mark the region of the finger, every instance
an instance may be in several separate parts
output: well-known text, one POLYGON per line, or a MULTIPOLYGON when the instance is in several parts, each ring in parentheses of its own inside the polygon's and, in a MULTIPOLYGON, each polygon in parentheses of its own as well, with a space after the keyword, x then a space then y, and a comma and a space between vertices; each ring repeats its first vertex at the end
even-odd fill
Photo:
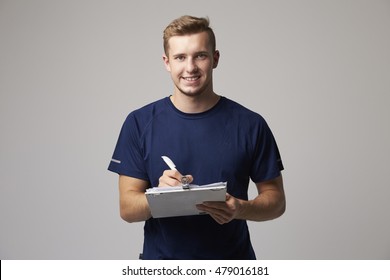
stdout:
POLYGON ((228 210, 228 206, 227 206, 226 202, 210 201, 206 201, 202 203, 204 204, 203 205, 207 206, 206 207, 218 210, 226 210, 224 211, 228 210))
MULTIPOLYGON (((231 216, 227 208, 226 207, 216 208, 218 207, 209 206, 205 204, 200 204, 196 207, 200 210, 206 212, 212 215, 215 215, 219 217, 227 218, 231 216)), ((214 201, 213 205, 215 203, 214 201)))
POLYGON ((220 209, 225 209, 227 206, 227 202, 231 199, 233 198, 230 194, 226 193, 226 197, 224 202, 220 201, 205 201, 202 203, 208 206, 220 209))
POLYGON ((237 210, 236 199, 232 196, 228 194, 226 196, 226 200, 225 202, 209 201, 203 202, 204 205, 211 208, 217 209, 223 211, 229 215, 234 215, 234 211, 235 213, 237 210))
POLYGON ((222 225, 223 224, 230 222, 230 219, 227 218, 223 216, 221 216, 217 214, 210 214, 211 217, 218 223, 222 225))
POLYGON ((159 181, 159 185, 158 185, 159 187, 174 186, 179 186, 180 184, 180 182, 173 178, 160 177, 159 181))
POLYGON ((223 210, 215 209, 217 208, 208 207, 203 204, 199 204, 195 206, 197 207, 197 209, 210 215, 217 223, 222 224, 229 222, 232 220, 233 216, 229 213, 223 210))
POLYGON ((192 175, 185 175, 186 178, 187 176, 188 183, 192 183, 194 179, 192 175))
POLYGON ((162 173, 164 174, 159 178, 159 186, 176 186, 180 185, 181 181, 180 183, 181 173, 176 170, 166 170, 162 173))
POLYGON ((163 176, 165 176, 173 178, 180 182, 182 177, 184 176, 177 170, 166 170, 163 172, 163 176))

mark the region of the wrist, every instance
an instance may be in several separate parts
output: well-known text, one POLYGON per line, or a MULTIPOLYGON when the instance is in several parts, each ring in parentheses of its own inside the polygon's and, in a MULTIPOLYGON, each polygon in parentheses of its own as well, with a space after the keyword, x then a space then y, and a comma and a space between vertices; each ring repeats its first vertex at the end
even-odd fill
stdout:
POLYGON ((244 200, 240 199, 237 199, 237 217, 235 218, 240 219, 246 220, 247 219, 247 215, 246 214, 248 210, 249 205, 249 201, 244 200))

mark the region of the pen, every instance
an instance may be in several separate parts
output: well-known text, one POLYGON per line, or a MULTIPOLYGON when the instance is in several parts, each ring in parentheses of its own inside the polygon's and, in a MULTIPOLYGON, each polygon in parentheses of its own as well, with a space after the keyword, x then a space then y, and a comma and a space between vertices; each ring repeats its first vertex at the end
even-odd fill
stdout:
POLYGON ((177 170, 175 165, 172 160, 168 157, 166 156, 162 156, 162 158, 167 165, 168 165, 171 170, 177 170))
MULTIPOLYGON (((170 158, 166 156, 162 156, 162 158, 167 165, 168 165, 171 170, 177 170, 176 167, 176 166, 170 158)), ((183 186, 183 189, 189 189, 189 181, 187 176, 183 176, 181 179, 181 182, 183 186)))

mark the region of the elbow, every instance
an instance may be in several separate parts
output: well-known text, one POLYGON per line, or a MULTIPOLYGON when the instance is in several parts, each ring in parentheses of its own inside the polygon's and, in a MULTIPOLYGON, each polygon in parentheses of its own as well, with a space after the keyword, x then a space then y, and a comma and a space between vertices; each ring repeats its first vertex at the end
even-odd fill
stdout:
POLYGON ((136 221, 135 218, 134 220, 132 216, 127 213, 125 213, 125 212, 121 210, 120 213, 120 215, 121 219, 129 223, 136 222, 136 221))
POLYGON ((141 221, 140 219, 136 219, 138 218, 132 214, 121 210, 120 213, 120 215, 121 219, 129 223, 132 223, 141 221))
POLYGON ((276 201, 274 215, 275 213, 274 219, 281 217, 285 212, 286 210, 286 197, 284 191, 282 191, 279 196, 277 200, 276 201))
POLYGON ((279 205, 276 210, 275 213, 274 219, 281 217, 285 212, 286 210, 286 201, 284 198, 279 204, 279 205))
POLYGON ((140 222, 145 221, 149 219, 151 215, 149 214, 145 214, 133 212, 126 209, 121 208, 120 211, 120 215, 121 219, 129 223, 140 222))
POLYGON ((267 221, 276 219, 280 217, 285 213, 286 209, 286 202, 284 198, 275 203, 271 208, 269 208, 268 214, 266 214, 264 218, 257 220, 260 221, 267 221))
POLYGON ((277 217, 275 218, 279 218, 280 217, 285 213, 286 209, 286 203, 285 200, 279 209, 278 214, 277 212, 277 217))

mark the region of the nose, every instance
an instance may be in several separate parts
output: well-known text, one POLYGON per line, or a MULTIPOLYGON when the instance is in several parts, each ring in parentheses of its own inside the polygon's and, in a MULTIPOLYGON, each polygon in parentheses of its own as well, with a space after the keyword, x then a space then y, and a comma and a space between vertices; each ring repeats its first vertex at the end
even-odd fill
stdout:
POLYGON ((189 73, 193 73, 197 71, 198 69, 198 68, 194 60, 194 59, 191 58, 187 60, 186 71, 189 73))

